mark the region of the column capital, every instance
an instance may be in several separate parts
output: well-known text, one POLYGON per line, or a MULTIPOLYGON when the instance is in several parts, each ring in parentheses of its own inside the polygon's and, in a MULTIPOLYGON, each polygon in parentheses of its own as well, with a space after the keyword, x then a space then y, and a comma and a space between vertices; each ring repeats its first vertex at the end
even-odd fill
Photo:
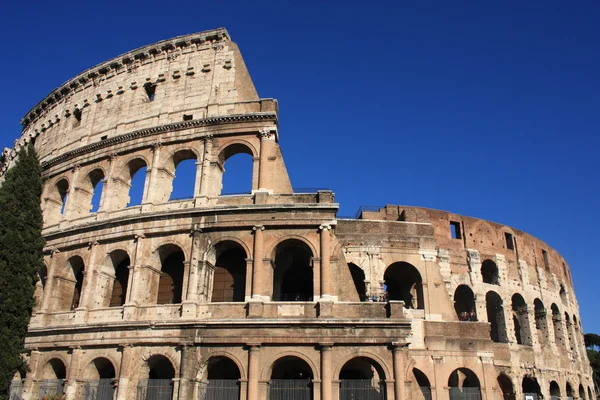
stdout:
POLYGON ((262 344, 260 343, 255 342, 251 342, 246 344, 250 351, 256 351, 260 350, 260 348, 262 344))
POLYGON ((151 151, 155 152, 160 150, 163 147, 162 142, 158 141, 152 145, 152 147, 151 151))
POLYGON ((263 225, 256 225, 253 227, 253 231, 259 231, 257 230, 263 231, 265 230, 265 226, 263 225))
POLYGON ((319 230, 323 231, 327 230, 331 230, 332 228, 333 227, 329 224, 323 224, 319 226, 319 230))
POLYGON ((409 344, 408 342, 401 342, 397 341, 395 342, 391 342, 391 346, 393 351, 401 351, 406 350, 409 344))
POLYGON ((213 140, 214 140, 214 135, 212 134, 208 134, 206 135, 205 135, 200 139, 204 142, 209 142, 213 140))
POLYGON ((276 135, 277 131, 273 128, 269 128, 259 131, 258 135, 261 141, 264 140, 275 141, 276 139, 276 135))
POLYGON ((119 156, 120 155, 116 152, 109 154, 109 160, 112 162, 116 161, 117 159, 118 161, 119 156))
POLYGON ((330 351, 332 348, 334 344, 333 342, 320 342, 318 343, 321 349, 321 350, 326 351, 330 351))

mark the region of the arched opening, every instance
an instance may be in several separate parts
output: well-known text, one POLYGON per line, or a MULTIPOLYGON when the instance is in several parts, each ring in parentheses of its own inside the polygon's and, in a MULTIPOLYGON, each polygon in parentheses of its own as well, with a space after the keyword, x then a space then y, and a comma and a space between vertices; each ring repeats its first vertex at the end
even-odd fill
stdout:
POLYGON ((549 343, 548 333, 547 318, 547 313, 544 305, 541 300, 536 298, 534 301, 535 325, 537 333, 539 343, 544 344, 549 343))
POLYGON ((586 399, 586 395, 585 390, 582 384, 580 384, 579 387, 579 399, 584 400, 586 399))
POLYGON ((219 399, 236 400, 240 398, 240 384, 239 386, 240 372, 235 362, 228 358, 219 356, 210 358, 207 369, 207 377, 208 381, 207 386, 207 399, 219 399))
POLYGON ((217 253, 214 274, 211 302, 243 302, 245 299, 246 275, 246 261, 247 255, 242 246, 235 242, 231 241, 219 243, 214 247, 217 253))
POLYGON ((490 291, 486 294, 486 306, 488 322, 491 324, 491 339, 495 342, 506 343, 508 342, 507 335, 506 324, 505 320, 503 302, 500 296, 496 292, 490 291))
POLYGON ((481 271, 482 277, 484 283, 499 285, 499 273, 498 268, 495 262, 491 260, 487 259, 482 263, 481 271))
POLYGON ((222 181, 220 195, 243 194, 251 192, 253 187, 253 155, 251 149, 247 146, 243 144, 232 144, 224 149, 219 156, 219 162, 222 167, 222 181))
POLYGON ((510 378, 506 375, 502 373, 497 378, 498 385, 502 394, 504 400, 515 400, 516 396, 513 384, 510 378))
POLYGON ((108 282, 107 288, 110 288, 110 296, 108 299, 108 307, 119 307, 125 304, 127 292, 129 275, 130 259, 127 253, 122 250, 116 250, 109 254, 110 265, 112 270, 110 276, 114 276, 112 282, 108 282))
POLYGON ((100 357, 93 360, 86 368, 84 372, 86 379, 84 387, 84 398, 92 400, 113 400, 115 391, 116 388, 114 384, 116 374, 113 364, 108 359, 100 357))
POLYGON ((514 324, 515 336, 518 344, 527 345, 531 345, 532 343, 530 329, 528 309, 523 297, 519 294, 514 294, 511 299, 513 320, 514 324))
POLYGON ((531 376, 523 376, 522 385, 522 391, 526 398, 531 396, 535 400, 542 398, 541 390, 536 378, 531 376))
POLYGON ((385 375, 380 365, 372 359, 365 357, 356 357, 346 362, 342 368, 339 375, 340 383, 340 400, 347 400, 363 398, 377 400, 383 400, 386 398, 385 393, 385 375))
POLYGON ((275 265, 273 285, 273 301, 313 301, 313 269, 311 265, 313 255, 309 246, 305 243, 296 239, 289 239, 278 244, 275 250, 275 265))
POLYGON ((570 383, 568 381, 566 384, 566 395, 568 400, 572 400, 574 397, 574 391, 570 383))
POLYGON ((196 167, 197 159, 196 154, 189 150, 183 150, 174 154, 169 167, 172 168, 173 177, 171 183, 169 201, 193 198, 194 196, 197 166, 196 167))
POLYGON ((65 179, 61 179, 56 184, 49 192, 48 196, 45 203, 45 225, 53 225, 59 223, 60 220, 65 211, 68 193, 69 191, 69 182, 65 179))
POLYGON ((100 169, 95 169, 89 173, 84 183, 84 189, 91 188, 92 195, 91 195, 89 211, 93 213, 99 211, 101 204, 103 194, 104 184, 104 172, 100 169))
POLYGON ((120 185, 115 185, 115 191, 118 204, 116 204, 116 208, 120 209, 126 207, 134 206, 142 204, 144 195, 147 171, 147 166, 145 160, 137 158, 128 162, 122 175, 125 182, 120 182, 120 185))
POLYGON ((567 305, 567 296, 565 287, 562 283, 560 286, 559 294, 561 299, 561 302, 564 304, 562 305, 567 305))
POLYGON ((475 304, 475 297, 473 292, 469 286, 465 285, 459 285, 456 289, 454 295, 454 306, 457 316, 460 321, 477 321, 476 309, 475 304))
POLYGON ((64 394, 64 386, 66 378, 66 365, 59 359, 55 358, 48 361, 41 370, 41 374, 42 380, 40 384, 40 397, 42 398, 46 396, 60 396, 64 394))
POLYGON ((184 263, 185 257, 183 252, 177 245, 163 245, 158 249, 158 253, 161 264, 161 270, 158 281, 158 287, 156 300, 156 304, 178 304, 182 302, 184 267, 184 263))
POLYGON ((147 372, 148 379, 140 379, 137 389, 137 398, 149 400, 171 400, 173 395, 173 386, 172 382, 175 377, 175 370, 169 359, 161 355, 154 355, 148 359, 144 367, 147 372))
POLYGON ((575 341, 573 330, 573 325, 571 322, 569 315, 565 311, 565 317, 566 329, 568 337, 570 349, 571 352, 573 357, 576 358, 576 354, 575 341))
POLYGON ((361 268, 356 265, 352 263, 348 263, 348 267, 350 271, 353 281, 355 287, 360 301, 366 301, 366 293, 365 276, 364 272, 361 268))
POLYGON ((588 389, 588 400, 592 400, 594 399, 593 394, 591 387, 588 386, 587 391, 588 389))
POLYGON ((431 400, 432 398, 430 381, 424 373, 417 368, 413 368, 412 371, 414 380, 417 384, 419 391, 412 391, 413 394, 413 398, 421 400, 431 400))
POLYGON ((560 398, 561 394, 560 388, 557 382, 555 381, 551 381, 550 386, 550 394, 551 400, 557 400, 560 398))
POLYGON ((68 276, 67 280, 59 282, 59 293, 64 293, 64 295, 59 297, 62 301, 62 305, 61 310, 71 309, 72 310, 79 307, 81 298, 84 278, 84 271, 85 267, 82 258, 78 256, 73 256, 67 262, 67 272, 68 276), (65 288, 61 291, 60 289, 61 284, 65 288), (65 300, 68 301, 70 300, 70 304, 65 303, 65 300))
POLYGON ((417 269, 412 265, 406 262, 397 262, 390 265, 386 270, 384 275, 384 279, 387 290, 387 298, 390 300, 397 300, 404 301, 404 307, 412 309, 424 309, 424 301, 422 279, 417 269))
POLYGON ((458 368, 452 372, 448 380, 448 384, 450 395, 450 400, 461 400, 468 399, 479 400, 481 399, 480 386, 479 380, 475 373, 469 369, 465 368, 458 368))
POLYGON ((566 346, 563 329, 562 324, 562 320, 560 312, 556 304, 553 303, 551 307, 552 315, 553 327, 555 339, 555 343, 558 345, 566 346))
POLYGON ((34 298, 36 302, 35 308, 36 312, 41 307, 43 300, 44 294, 46 291, 47 273, 47 268, 44 264, 40 269, 37 275, 38 280, 36 281, 34 294, 34 298))
POLYGON ((276 400, 294 399, 301 400, 313 400, 313 388, 312 381, 314 378, 312 369, 305 361, 297 357, 292 356, 288 356, 279 359, 273 364, 269 389, 269 400, 276 400))

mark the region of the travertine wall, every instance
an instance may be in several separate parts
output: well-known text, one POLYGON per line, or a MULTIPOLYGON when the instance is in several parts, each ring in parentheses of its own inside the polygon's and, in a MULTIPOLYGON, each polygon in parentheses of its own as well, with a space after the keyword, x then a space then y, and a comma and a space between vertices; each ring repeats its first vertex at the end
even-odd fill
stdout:
POLYGON ((146 389, 144 381, 158 377, 170 379, 174 399, 200 399, 215 378, 236 379, 241 399, 267 399, 277 378, 298 367, 308 379, 314 399, 345 399, 344 382, 357 374, 372 382, 371 392, 389 399, 419 399, 429 390, 433 399, 448 399, 453 387, 476 383, 484 400, 523 394, 523 380, 535 380, 546 398, 554 381, 566 397, 568 384, 578 397, 591 398, 593 386, 568 265, 553 249, 531 235, 495 223, 435 210, 389 205, 379 210, 364 211, 359 219, 336 219, 337 207, 332 191, 293 193, 279 145, 276 100, 258 98, 240 54, 224 29, 171 39, 138 49, 88 70, 62 85, 25 116, 23 134, 13 150, 6 151, 0 174, 12 165, 18 148, 33 140, 42 160, 45 181, 43 199, 46 268, 35 294, 39 300, 26 343, 31 370, 24 381, 24 399, 36 399, 50 379, 65 379, 67 399, 81 398, 90 383, 112 378, 117 400, 134 399, 146 389), (244 195, 221 196, 225 160, 239 152, 252 156, 252 192, 244 195), (179 162, 195 159, 196 175, 187 184, 194 189, 191 199, 171 200, 172 184, 179 162), (133 174, 145 169, 142 204, 129 205, 133 174), (91 213, 92 198, 99 183, 104 183, 99 209, 91 213), (217 363, 229 362, 228 376, 217 363), (452 223, 461 237, 452 238, 452 223))

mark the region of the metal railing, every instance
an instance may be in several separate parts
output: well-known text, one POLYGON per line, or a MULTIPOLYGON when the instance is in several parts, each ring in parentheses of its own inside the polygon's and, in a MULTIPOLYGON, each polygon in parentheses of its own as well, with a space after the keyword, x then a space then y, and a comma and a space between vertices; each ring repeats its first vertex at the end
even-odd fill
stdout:
POLYGON ((9 400, 22 400, 22 398, 24 387, 24 381, 22 380, 12 380, 10 385, 9 394, 9 400))
POLYGON ((269 400, 312 400, 313 396, 313 387, 311 379, 273 379, 270 381, 269 394, 269 400))
POLYGON ((343 379, 340 383, 340 400, 386 400, 386 390, 384 382, 379 382, 377 383, 370 379, 343 379))
POLYGON ((237 379, 232 380, 222 379, 209 379, 204 391, 200 395, 200 400, 240 400, 240 385, 237 379))
POLYGON ((112 379, 101 379, 99 380, 89 381, 85 382, 84 387, 84 400, 113 400, 115 394, 116 388, 114 384, 112 379))
POLYGON ((65 379, 56 379, 52 380, 45 380, 41 382, 40 387, 40 397, 42 398, 48 396, 60 396, 64 394, 65 379))
POLYGON ((481 400, 481 393, 479 388, 466 387, 461 389, 457 387, 450 387, 450 400, 481 400))
POLYGON ((423 396, 424 400, 432 400, 432 398, 431 387, 427 386, 420 386, 420 389, 423 396))
POLYGON ((173 392, 173 387, 171 379, 149 379, 145 380, 140 380, 137 387, 137 400, 172 400, 173 392))

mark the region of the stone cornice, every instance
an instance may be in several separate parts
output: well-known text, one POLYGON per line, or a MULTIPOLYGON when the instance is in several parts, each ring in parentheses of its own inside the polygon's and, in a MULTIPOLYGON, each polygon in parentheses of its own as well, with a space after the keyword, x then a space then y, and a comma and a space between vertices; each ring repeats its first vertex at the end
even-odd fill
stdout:
POLYGON ((269 121, 277 122, 277 113, 265 112, 267 113, 259 113, 217 116, 157 126, 142 129, 117 136, 98 142, 90 144, 68 152, 63 153, 59 156, 42 163, 42 169, 45 170, 60 163, 67 161, 81 155, 97 151, 101 149, 132 140, 163 133, 177 131, 199 127, 215 125, 246 122, 269 121))
POLYGON ((138 60, 145 60, 163 52, 169 52, 192 45, 201 45, 207 42, 219 42, 231 38, 225 28, 218 28, 218 29, 185 35, 143 46, 113 58, 86 70, 64 83, 54 90, 35 106, 22 118, 21 123, 24 129, 58 101, 67 96, 79 87, 96 78, 104 76, 110 72, 134 64, 138 60))

